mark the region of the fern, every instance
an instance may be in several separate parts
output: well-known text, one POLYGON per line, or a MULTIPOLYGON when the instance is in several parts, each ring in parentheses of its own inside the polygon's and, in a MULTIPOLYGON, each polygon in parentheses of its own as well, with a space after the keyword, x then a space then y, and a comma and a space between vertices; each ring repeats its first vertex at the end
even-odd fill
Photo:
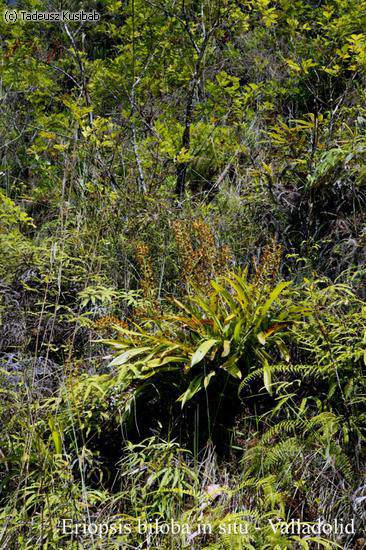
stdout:
POLYGON ((291 437, 293 438, 288 438, 276 444, 271 448, 267 448, 264 460, 264 466, 271 470, 276 467, 282 467, 280 466, 291 464, 292 462, 296 464, 297 460, 299 459, 303 452, 302 445, 296 437, 291 437))
MULTIPOLYGON (((301 376, 304 378, 308 377, 313 378, 323 377, 329 373, 329 368, 319 365, 305 364, 277 363, 270 366, 272 375, 281 374, 287 374, 301 376)), ((238 392, 239 393, 246 388, 250 387, 254 381, 263 377, 263 366, 253 371, 246 376, 239 385, 238 392)))

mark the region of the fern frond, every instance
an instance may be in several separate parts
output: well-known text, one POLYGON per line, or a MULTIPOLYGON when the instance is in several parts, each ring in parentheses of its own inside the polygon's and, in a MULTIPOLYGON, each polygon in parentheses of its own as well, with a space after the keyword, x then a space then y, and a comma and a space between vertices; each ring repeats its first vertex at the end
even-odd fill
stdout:
POLYGON ((264 462, 265 467, 273 468, 274 466, 283 465, 287 465, 293 463, 296 459, 300 457, 303 451, 301 444, 295 436, 291 438, 287 438, 268 449, 267 453, 265 457, 264 462))
MULTIPOLYGON (((286 374, 312 378, 319 378, 329 374, 329 368, 330 367, 316 364, 301 364, 281 363, 271 365, 271 371, 273 378, 277 374, 286 374)), ((242 381, 239 386, 238 393, 239 393, 245 388, 250 387, 255 380, 263 377, 263 368, 258 368, 247 375, 242 381)))

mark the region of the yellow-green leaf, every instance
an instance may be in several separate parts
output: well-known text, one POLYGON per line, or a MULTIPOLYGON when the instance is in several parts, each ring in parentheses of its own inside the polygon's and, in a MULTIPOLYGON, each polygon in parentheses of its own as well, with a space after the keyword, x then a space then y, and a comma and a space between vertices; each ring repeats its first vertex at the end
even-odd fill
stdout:
POLYGON ((51 431, 51 436, 54 444, 55 450, 55 454, 57 454, 61 455, 62 453, 62 441, 60 433, 56 426, 53 418, 49 418, 49 424, 51 431))
POLYGON ((215 376, 216 373, 213 371, 212 371, 207 375, 205 376, 204 381, 204 388, 207 389, 209 383, 212 377, 215 376))
POLYGON ((110 366, 119 366, 127 362, 130 358, 140 354, 143 352, 152 349, 149 347, 143 347, 141 348, 133 348, 126 351, 114 358, 109 365, 110 366))
POLYGON ((197 349, 192 356, 191 363, 191 367, 192 367, 201 361, 206 355, 211 348, 217 343, 217 339, 209 339, 201 344, 197 349))
POLYGON ((229 355, 230 351, 230 342, 229 340, 225 340, 223 344, 223 350, 221 356, 223 357, 227 357, 229 355))
POLYGON ((194 379, 190 384, 188 388, 188 389, 176 400, 181 402, 182 409, 183 407, 187 401, 191 399, 194 395, 202 389, 202 385, 203 375, 199 375, 194 378, 194 379))
POLYGON ((229 358, 224 364, 222 364, 220 368, 224 369, 226 371, 232 376, 240 379, 242 378, 242 374, 236 363, 237 363, 238 357, 235 353, 234 355, 229 358))
POLYGON ((267 360, 264 360, 264 374, 263 372, 264 385, 269 394, 272 395, 272 390, 271 383, 272 379, 271 378, 271 373, 270 366, 267 360))

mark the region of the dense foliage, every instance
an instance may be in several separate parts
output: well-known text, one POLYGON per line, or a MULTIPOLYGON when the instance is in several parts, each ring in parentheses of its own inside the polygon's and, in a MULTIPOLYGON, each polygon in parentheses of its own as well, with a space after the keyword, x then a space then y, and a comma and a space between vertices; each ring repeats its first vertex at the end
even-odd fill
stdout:
POLYGON ((200 0, 120 0, 45 2, 35 0, 1 1, 2 10, 99 12, 96 22, 0 21, 0 394, 0 511, 2 548, 86 548, 297 549, 334 548, 361 549, 365 546, 366 330, 365 275, 366 243, 366 4, 360 0, 200 0), (346 530, 316 533, 310 529, 319 522, 349 526, 346 530), (166 532, 147 528, 155 522, 170 526, 166 532), (71 527, 96 524, 96 530, 71 527))

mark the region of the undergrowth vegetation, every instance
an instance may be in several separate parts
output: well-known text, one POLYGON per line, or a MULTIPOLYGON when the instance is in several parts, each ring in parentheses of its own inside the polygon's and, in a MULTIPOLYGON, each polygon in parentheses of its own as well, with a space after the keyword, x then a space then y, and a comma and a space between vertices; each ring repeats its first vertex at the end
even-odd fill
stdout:
MULTIPOLYGON (((362 550, 366 544, 366 377, 366 208, 366 78, 365 4, 359 0, 303 1, 232 0, 99 2, 65 0, 63 10, 99 11, 99 22, 0 21, 0 426, 0 547, 6 549, 110 548, 239 550, 332 549, 362 550)), ((23 0, 0 3, 3 9, 58 11, 58 3, 23 0)))

